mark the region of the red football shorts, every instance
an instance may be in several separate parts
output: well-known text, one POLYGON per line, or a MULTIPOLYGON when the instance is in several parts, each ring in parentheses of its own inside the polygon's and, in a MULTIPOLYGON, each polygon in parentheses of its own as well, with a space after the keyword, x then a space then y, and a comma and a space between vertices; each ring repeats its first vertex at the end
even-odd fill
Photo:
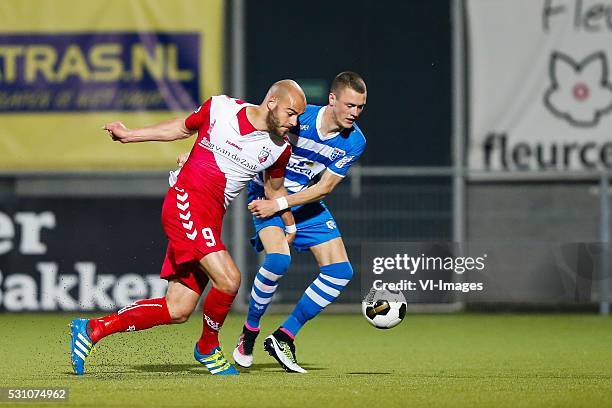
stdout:
POLYGON ((210 200, 203 193, 196 191, 189 191, 176 186, 170 188, 167 193, 162 208, 162 224, 169 241, 166 256, 159 276, 164 279, 178 278, 181 282, 201 295, 209 279, 200 268, 199 263, 202 258, 211 253, 226 249, 221 240, 222 221, 224 210, 210 200))
POLYGON ((204 272, 199 268, 199 263, 194 261, 178 264, 175 259, 173 251, 169 243, 161 271, 160 277, 167 280, 178 279, 183 284, 195 292, 201 295, 208 284, 208 278, 204 272))

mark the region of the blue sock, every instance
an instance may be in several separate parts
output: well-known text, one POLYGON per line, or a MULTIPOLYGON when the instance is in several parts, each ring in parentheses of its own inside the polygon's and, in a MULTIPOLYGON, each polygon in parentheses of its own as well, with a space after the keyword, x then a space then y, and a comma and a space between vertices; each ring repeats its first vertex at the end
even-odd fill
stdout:
POLYGON ((353 270, 349 262, 343 262, 324 266, 320 268, 320 273, 316 280, 308 287, 291 314, 281 326, 283 328, 295 336, 305 323, 316 316, 328 305, 336 299, 344 288, 349 282, 353 274, 353 270))
POLYGON ((260 320, 267 308, 278 286, 278 280, 285 274, 290 264, 292 258, 288 255, 275 253, 271 253, 266 255, 264 262, 255 277, 251 292, 249 303, 249 310, 247 316, 246 324, 249 329, 258 329, 260 324, 260 320))

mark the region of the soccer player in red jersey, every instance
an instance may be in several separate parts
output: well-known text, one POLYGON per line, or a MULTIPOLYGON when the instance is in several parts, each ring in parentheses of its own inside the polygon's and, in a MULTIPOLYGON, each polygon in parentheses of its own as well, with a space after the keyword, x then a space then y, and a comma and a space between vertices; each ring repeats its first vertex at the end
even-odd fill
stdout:
MULTIPOLYGON (((271 198, 285 196, 284 173, 292 151, 285 134, 296 125, 298 116, 305 111, 306 98, 298 84, 290 80, 283 80, 273 84, 260 106, 253 105, 225 96, 215 96, 209 99, 186 119, 175 119, 139 129, 129 129, 119 121, 104 125, 113 140, 125 143, 152 141, 171 141, 189 137, 197 132, 198 136, 187 160, 165 197, 162 209, 162 223, 169 242, 160 276, 169 282, 165 298, 140 300, 110 315, 95 319, 76 319, 71 322, 71 361, 76 375, 83 374, 85 361, 95 343, 113 333, 148 329, 158 325, 183 323, 190 317, 208 281, 213 285, 203 302, 203 328, 201 337, 195 344, 194 357, 214 375, 238 374, 237 370, 227 361, 219 345, 218 333, 228 313, 240 285, 240 272, 221 240, 222 219, 229 204, 255 175, 265 170, 266 195, 271 198)), ((295 224, 291 211, 283 213, 283 220, 289 227, 295 224)))

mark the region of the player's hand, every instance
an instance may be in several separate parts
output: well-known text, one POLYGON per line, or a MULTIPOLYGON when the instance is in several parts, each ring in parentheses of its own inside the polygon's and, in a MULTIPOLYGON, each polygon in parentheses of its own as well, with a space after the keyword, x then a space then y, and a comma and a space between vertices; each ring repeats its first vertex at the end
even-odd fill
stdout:
POLYGON ((131 141, 129 137, 130 130, 121 122, 112 122, 104 125, 103 129, 107 131, 111 137, 113 141, 118 141, 122 143, 128 143, 131 141))
POLYGON ((292 245, 296 237, 296 233, 286 233, 286 238, 289 245, 292 245))
POLYGON ((280 210, 278 204, 275 200, 257 199, 252 201, 248 204, 248 208, 255 217, 260 218, 265 218, 270 217, 280 210))
POLYGON ((177 164, 179 168, 183 167, 183 166, 186 162, 189 156, 189 153, 182 153, 184 154, 180 154, 177 159, 177 164))

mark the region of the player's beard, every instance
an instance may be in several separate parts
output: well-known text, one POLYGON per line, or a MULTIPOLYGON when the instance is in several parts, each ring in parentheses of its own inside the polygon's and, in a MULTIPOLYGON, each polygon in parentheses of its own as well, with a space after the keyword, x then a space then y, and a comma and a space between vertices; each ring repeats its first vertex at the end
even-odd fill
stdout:
POLYGON ((266 123, 269 133, 274 137, 279 138, 283 138, 286 133, 285 129, 281 126, 280 122, 274 112, 275 112, 276 108, 269 111, 266 117, 266 123))

